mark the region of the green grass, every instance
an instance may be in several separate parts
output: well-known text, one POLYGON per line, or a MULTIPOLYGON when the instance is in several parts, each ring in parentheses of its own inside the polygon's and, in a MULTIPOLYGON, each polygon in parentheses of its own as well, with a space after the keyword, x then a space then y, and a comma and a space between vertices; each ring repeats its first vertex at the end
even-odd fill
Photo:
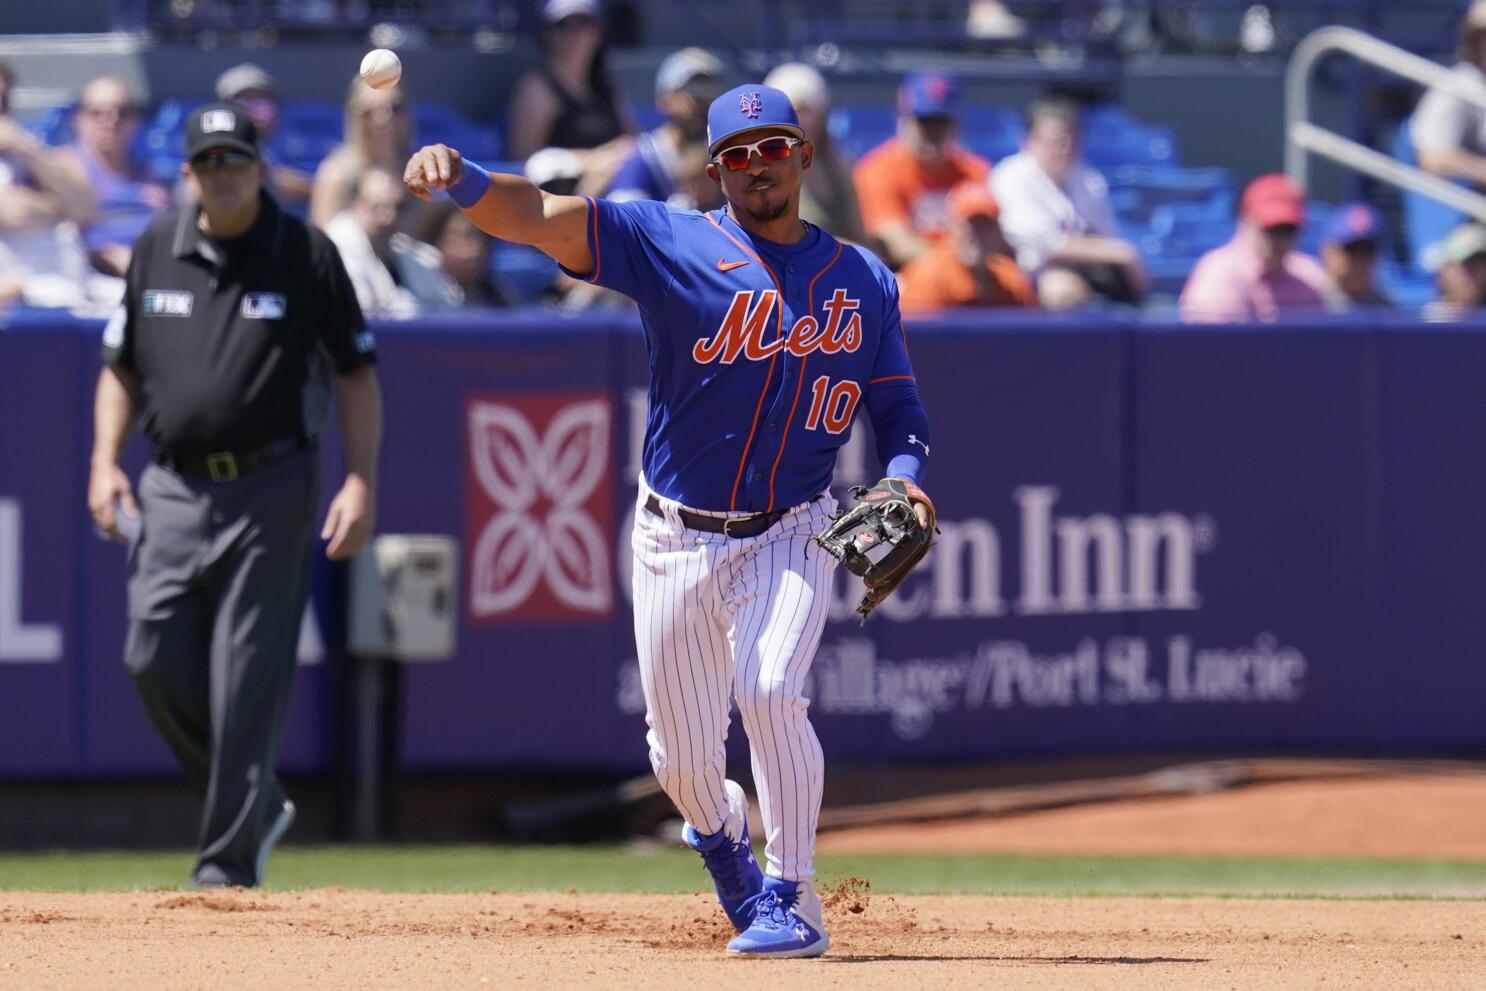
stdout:
MULTIPOLYGON (((1393 898, 1486 897, 1486 862, 1430 859, 1295 858, 1175 856, 932 855, 824 855, 817 861, 822 888, 853 875, 870 880, 873 892, 1054 896, 1386 897, 1393 898)), ((705 890, 709 884, 695 856, 681 849, 598 847, 581 848, 460 846, 421 847, 289 846, 274 854, 267 887, 282 890, 333 886, 423 892, 578 890, 588 892, 682 893, 705 890)), ((180 888, 192 861, 188 852, 53 852, 0 856, 0 889, 69 891, 180 888)))

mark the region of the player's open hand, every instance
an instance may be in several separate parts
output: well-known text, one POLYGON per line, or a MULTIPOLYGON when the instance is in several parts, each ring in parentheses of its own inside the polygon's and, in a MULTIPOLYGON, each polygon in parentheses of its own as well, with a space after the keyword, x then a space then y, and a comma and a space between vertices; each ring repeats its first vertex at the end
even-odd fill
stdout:
POLYGON ((445 190, 459 181, 462 174, 462 157, 459 151, 444 144, 435 144, 422 147, 412 155, 404 171, 403 181, 409 192, 423 200, 431 200, 433 193, 445 190))

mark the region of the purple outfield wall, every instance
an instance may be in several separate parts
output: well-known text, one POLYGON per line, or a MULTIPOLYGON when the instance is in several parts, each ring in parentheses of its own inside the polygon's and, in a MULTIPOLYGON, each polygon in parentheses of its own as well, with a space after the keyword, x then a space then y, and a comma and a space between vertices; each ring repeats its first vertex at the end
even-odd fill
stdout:
MULTIPOLYGON (((1486 748, 1486 612, 1477 604, 1486 581, 1485 329, 1376 321, 1223 329, 966 314, 911 325, 911 350, 936 436, 927 489, 937 500, 945 535, 918 572, 863 630, 853 619, 854 592, 839 578, 830 624, 812 673, 812 716, 832 762, 913 761, 1099 751, 1479 752, 1486 748)), ((387 421, 380 510, 381 531, 451 534, 461 542, 459 655, 450 663, 409 665, 403 681, 402 763, 410 769, 572 767, 644 770, 643 714, 630 627, 627 535, 636 489, 647 363, 634 318, 517 313, 379 326, 387 421)), ((84 502, 98 323, 22 315, 0 330, 0 775, 33 777, 170 771, 172 759, 150 732, 122 666, 124 551, 93 536, 84 502)), ((324 769, 332 758, 337 618, 325 593, 305 636, 284 761, 290 770, 324 769)), ((840 459, 839 488, 878 476, 868 429, 860 424, 840 459)))

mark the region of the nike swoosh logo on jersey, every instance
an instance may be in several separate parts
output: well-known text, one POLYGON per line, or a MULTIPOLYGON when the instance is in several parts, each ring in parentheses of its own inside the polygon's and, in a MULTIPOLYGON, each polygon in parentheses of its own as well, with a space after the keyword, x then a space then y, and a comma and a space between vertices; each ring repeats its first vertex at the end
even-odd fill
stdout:
POLYGON ((735 261, 729 262, 722 259, 718 260, 717 267, 720 272, 726 272, 749 264, 747 260, 735 261))

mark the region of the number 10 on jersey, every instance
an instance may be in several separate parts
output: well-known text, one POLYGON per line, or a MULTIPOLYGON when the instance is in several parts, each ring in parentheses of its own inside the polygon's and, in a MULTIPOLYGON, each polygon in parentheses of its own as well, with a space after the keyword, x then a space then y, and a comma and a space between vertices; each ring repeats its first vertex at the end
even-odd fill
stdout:
POLYGON ((817 430, 822 424, 830 434, 840 434, 851 424, 854 412, 861 396, 861 388, 856 382, 845 380, 832 384, 829 376, 819 376, 812 384, 812 403, 806 422, 806 429, 817 430))

